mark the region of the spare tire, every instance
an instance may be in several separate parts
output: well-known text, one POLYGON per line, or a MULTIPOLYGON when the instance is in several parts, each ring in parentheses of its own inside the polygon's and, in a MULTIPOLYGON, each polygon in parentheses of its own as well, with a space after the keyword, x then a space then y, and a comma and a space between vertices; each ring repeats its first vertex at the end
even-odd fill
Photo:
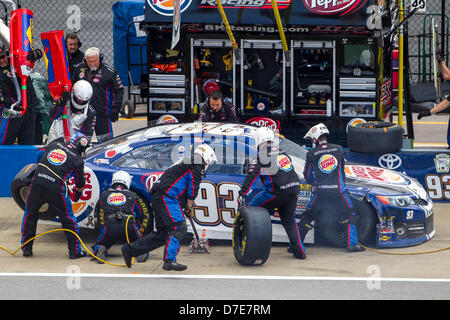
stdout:
POLYGON ((388 153, 394 153, 400 150, 402 146, 403 129, 400 125, 390 122, 374 121, 372 122, 367 122, 357 123, 348 127, 347 143, 350 150, 355 152, 383 154, 388 153))
POLYGON ((265 263, 269 257, 272 244, 272 224, 270 216, 268 212, 265 208, 257 207, 247 207, 239 210, 235 218, 234 223, 232 237, 232 245, 235 258, 242 265, 261 265, 265 263))

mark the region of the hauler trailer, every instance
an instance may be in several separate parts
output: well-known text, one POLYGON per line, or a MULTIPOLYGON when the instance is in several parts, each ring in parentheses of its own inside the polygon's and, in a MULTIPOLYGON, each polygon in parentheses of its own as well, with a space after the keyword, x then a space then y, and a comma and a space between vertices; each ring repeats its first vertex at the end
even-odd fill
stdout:
POLYGON ((148 101, 148 122, 166 114, 171 114, 181 121, 199 119, 199 108, 211 91, 218 89, 235 105, 241 122, 264 122, 268 125, 279 126, 281 133, 297 142, 302 142, 302 137, 315 123, 324 122, 333 133, 331 140, 346 146, 346 126, 352 119, 361 118, 368 121, 377 119, 379 111, 380 89, 377 55, 378 48, 377 39, 367 25, 370 16, 368 8, 372 1, 364 0, 330 1, 305 0, 301 1, 276 0, 286 40, 288 51, 284 50, 271 3, 265 0, 221 0, 224 11, 237 45, 237 50, 229 39, 215 0, 181 0, 179 33, 173 32, 173 1, 149 0, 145 2, 145 17, 141 27, 147 34, 148 62, 147 73, 143 74, 141 91, 148 101), (179 36, 179 40, 172 49, 172 35, 179 36))

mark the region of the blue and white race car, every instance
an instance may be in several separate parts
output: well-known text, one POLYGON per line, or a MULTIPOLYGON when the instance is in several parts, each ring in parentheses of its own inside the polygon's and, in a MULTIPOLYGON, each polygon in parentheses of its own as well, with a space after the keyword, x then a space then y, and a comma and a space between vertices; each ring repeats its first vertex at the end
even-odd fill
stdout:
MULTIPOLYGON (((72 205, 80 227, 95 228, 94 209, 102 191, 110 187, 112 174, 119 170, 125 170, 133 176, 131 188, 137 194, 144 214, 140 219, 143 228, 149 231, 153 229, 153 214, 150 204, 151 196, 149 192, 152 186, 170 165, 179 159, 188 155, 193 145, 204 142, 210 144, 214 149, 219 161, 209 167, 201 184, 194 208, 197 229, 204 230, 209 239, 231 239, 234 220, 238 209, 237 199, 240 188, 244 180, 249 163, 256 153, 254 140, 256 127, 242 124, 209 123, 193 122, 160 125, 131 132, 94 146, 88 150, 85 163, 85 175, 87 183, 80 200, 72 205)), ((359 241, 364 244, 375 244, 379 247, 400 247, 420 244, 432 238, 435 233, 433 222, 433 203, 424 189, 416 180, 398 172, 376 167, 357 164, 346 164, 346 181, 349 193, 358 212, 358 233, 359 241)), ((281 149, 286 151, 292 159, 294 167, 303 182, 297 204, 296 214, 299 219, 311 197, 311 186, 306 183, 302 174, 305 162, 307 149, 280 136, 279 143, 281 149)), ((33 171, 30 165, 21 170, 13 181, 11 190, 16 203, 23 208, 33 171)), ((343 233, 338 228, 316 222, 316 236, 320 235, 329 242, 337 244, 342 242, 343 233)), ((288 242, 288 240, 276 210, 271 213, 273 242, 288 242)), ((55 220, 43 207, 41 218, 55 220)), ((263 187, 259 181, 250 197, 256 195, 263 187)), ((304 242, 314 242, 314 235, 311 231, 304 242)), ((69 189, 74 187, 73 181, 69 181, 69 189)), ((283 166, 285 162, 280 159, 278 165, 283 166)))

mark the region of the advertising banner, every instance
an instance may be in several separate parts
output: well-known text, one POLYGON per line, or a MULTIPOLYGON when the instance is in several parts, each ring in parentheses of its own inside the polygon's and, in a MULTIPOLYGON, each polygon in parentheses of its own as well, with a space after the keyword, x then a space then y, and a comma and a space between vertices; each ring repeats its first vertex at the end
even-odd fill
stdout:
MULTIPOLYGON (((276 0, 283 24, 286 28, 285 32, 296 32, 292 26, 359 26, 365 28, 368 19, 367 9, 370 4, 370 0, 276 0)), ((221 0, 222 4, 230 24, 234 26, 233 32, 265 32, 264 25, 272 27, 276 33, 275 21, 271 2, 270 0, 221 0), (236 26, 248 26, 241 28, 236 26)), ((220 26, 221 20, 217 7, 216 0, 181 0, 180 9, 182 16, 181 23, 188 24, 206 24, 206 30, 213 27, 208 25, 220 26)), ((145 10, 145 21, 149 23, 172 23, 174 0, 147 0, 145 10)))

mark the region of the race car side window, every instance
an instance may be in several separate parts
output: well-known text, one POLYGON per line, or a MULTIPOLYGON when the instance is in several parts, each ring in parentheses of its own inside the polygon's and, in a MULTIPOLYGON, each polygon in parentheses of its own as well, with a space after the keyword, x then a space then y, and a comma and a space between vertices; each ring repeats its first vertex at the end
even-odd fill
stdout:
POLYGON ((179 143, 175 141, 167 141, 169 142, 164 142, 142 146, 135 149, 129 152, 123 156, 112 163, 112 166, 127 168, 134 168, 154 170, 166 170, 173 163, 172 154, 173 147, 179 143))

